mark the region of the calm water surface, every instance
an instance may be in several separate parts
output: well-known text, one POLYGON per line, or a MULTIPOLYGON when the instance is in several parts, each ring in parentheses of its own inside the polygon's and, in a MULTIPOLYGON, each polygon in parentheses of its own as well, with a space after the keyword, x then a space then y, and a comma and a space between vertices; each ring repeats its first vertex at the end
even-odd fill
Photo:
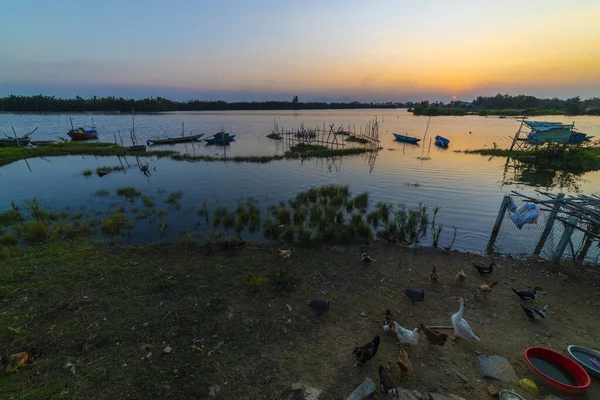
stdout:
MULTIPOLYGON (((146 177, 136 168, 137 158, 74 156, 20 161, 0 168, 0 210, 9 209, 11 199, 19 203, 36 196, 46 205, 57 209, 67 206, 99 212, 122 201, 113 194, 118 186, 131 185, 155 197, 160 205, 169 211, 164 237, 173 238, 183 229, 189 229, 201 236, 210 231, 206 224, 197 225, 197 211, 205 201, 210 209, 218 205, 235 206, 239 200, 249 196, 256 198, 263 208, 280 200, 285 200, 310 187, 333 183, 349 185, 353 193, 369 191, 373 202, 382 201, 413 206, 421 202, 431 207, 441 206, 437 221, 445 225, 440 244, 446 246, 451 239, 453 225, 458 228, 456 248, 476 252, 484 250, 503 195, 513 190, 531 194, 538 188, 554 192, 572 192, 594 193, 600 191, 600 174, 596 172, 574 177, 551 174, 517 174, 506 159, 468 155, 454 151, 498 146, 506 148, 521 123, 514 119, 485 118, 476 116, 431 118, 427 137, 420 146, 402 144, 393 140, 392 131, 423 138, 429 117, 415 117, 403 110, 313 111, 181 113, 135 115, 136 135, 141 143, 151 138, 180 135, 182 121, 187 132, 213 134, 223 129, 236 134, 236 141, 227 147, 227 156, 281 154, 284 150, 281 144, 265 137, 273 128, 275 121, 281 128, 294 129, 300 126, 313 127, 334 124, 358 130, 375 117, 380 121, 381 150, 376 157, 356 156, 339 159, 299 161, 279 161, 268 164, 204 163, 178 162, 141 156, 140 162, 149 163, 152 176, 146 177), (84 178, 82 170, 121 163, 132 168, 120 173, 112 173, 104 177, 84 178), (161 203, 169 192, 184 190, 180 210, 161 203), (430 138, 439 134, 451 140, 448 150, 429 145, 430 138), (98 189, 110 189, 110 198, 93 196, 98 189), (430 156, 429 160, 419 160, 418 156, 430 156)), ((0 132, 10 133, 12 124, 20 135, 40 126, 33 139, 47 140, 65 137, 69 127, 68 115, 23 114, 0 114, 0 132)), ((131 115, 93 115, 94 121, 102 141, 113 141, 119 132, 127 144, 132 122, 131 115)), ((600 138, 600 117, 562 117, 550 116, 535 119, 576 123, 579 130, 600 138)), ((171 149, 191 154, 222 155, 223 147, 207 146, 199 143, 154 147, 158 149, 171 149)), ((144 241, 157 239, 157 228, 147 221, 137 225, 133 236, 144 241)), ((91 116, 77 115, 74 124, 88 127, 91 123, 91 116)), ((539 228, 527 226, 517 233, 527 240, 527 230, 539 228)), ((499 243, 499 251, 517 251, 506 247, 499 243)))

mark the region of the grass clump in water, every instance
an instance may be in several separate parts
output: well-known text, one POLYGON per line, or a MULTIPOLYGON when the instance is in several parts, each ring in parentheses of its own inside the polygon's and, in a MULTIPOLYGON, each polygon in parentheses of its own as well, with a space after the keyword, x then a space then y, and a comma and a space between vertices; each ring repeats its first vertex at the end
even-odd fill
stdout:
POLYGON ((110 192, 106 189, 99 189, 93 194, 96 196, 100 197, 104 197, 109 196, 110 192))
POLYGON ((82 174, 86 177, 90 177, 93 173, 93 171, 89 169, 87 169, 82 172, 82 174))
POLYGON ((152 208, 155 207, 155 201, 150 197, 142 194, 141 196, 141 200, 143 205, 148 208, 152 208))
POLYGON ((141 195, 141 194, 138 190, 133 187, 129 186, 125 186, 127 187, 121 187, 117 188, 116 193, 119 196, 127 198, 132 203, 133 199, 141 195))
POLYGON ((355 142, 363 144, 369 143, 369 140, 352 135, 349 135, 345 140, 349 142, 355 142))
POLYGON ((52 231, 50 227, 47 222, 36 220, 27 221, 22 224, 18 225, 15 230, 19 237, 27 244, 31 245, 42 244, 46 243, 51 240, 51 235, 52 231))
POLYGON ((112 241, 117 237, 123 234, 125 230, 131 229, 133 226, 131 222, 127 216, 120 212, 115 212, 110 217, 103 219, 101 225, 101 229, 102 233, 109 237, 112 241))
POLYGON ((182 197, 183 195, 183 191, 179 190, 181 191, 177 191, 170 193, 165 203, 178 207, 179 207, 179 201, 182 197))

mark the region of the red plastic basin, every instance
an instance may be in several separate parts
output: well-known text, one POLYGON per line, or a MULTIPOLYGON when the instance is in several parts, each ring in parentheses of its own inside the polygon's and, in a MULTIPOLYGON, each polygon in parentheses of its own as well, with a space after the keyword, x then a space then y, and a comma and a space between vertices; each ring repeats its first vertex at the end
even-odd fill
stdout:
POLYGON ((560 353, 550 349, 541 347, 530 347, 525 350, 524 355, 527 362, 532 369, 544 378, 545 378, 549 385, 562 392, 569 393, 577 393, 588 389, 591 385, 591 378, 585 370, 574 361, 560 353), (577 384, 576 386, 564 383, 554 379, 541 371, 530 361, 531 357, 555 363, 562 367, 567 372, 571 374, 577 384))

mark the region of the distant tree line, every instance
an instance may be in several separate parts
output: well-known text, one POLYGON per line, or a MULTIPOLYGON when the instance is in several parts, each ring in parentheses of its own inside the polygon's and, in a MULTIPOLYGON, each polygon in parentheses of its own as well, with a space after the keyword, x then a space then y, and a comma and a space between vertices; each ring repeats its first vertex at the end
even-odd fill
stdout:
POLYGON ((21 96, 11 95, 0 99, 0 111, 11 112, 131 112, 132 108, 137 112, 201 111, 254 110, 297 110, 336 109, 397 108, 398 104, 388 103, 383 104, 375 103, 363 103, 355 101, 346 103, 342 102, 327 103, 323 102, 300 102, 297 95, 290 101, 239 102, 209 101, 194 100, 183 102, 172 101, 161 97, 156 97, 140 99, 127 99, 120 97, 93 97, 86 99, 78 96, 72 99, 64 99, 53 96, 36 95, 32 96, 21 96))
POLYGON ((412 111, 416 115, 463 115, 467 114, 490 115, 553 115, 600 115, 600 98, 596 97, 585 100, 575 97, 564 100, 556 98, 548 99, 538 98, 534 96, 524 95, 513 96, 505 94, 498 94, 490 97, 480 96, 471 102, 454 101, 446 104, 439 102, 431 103, 427 101, 416 103, 412 111))

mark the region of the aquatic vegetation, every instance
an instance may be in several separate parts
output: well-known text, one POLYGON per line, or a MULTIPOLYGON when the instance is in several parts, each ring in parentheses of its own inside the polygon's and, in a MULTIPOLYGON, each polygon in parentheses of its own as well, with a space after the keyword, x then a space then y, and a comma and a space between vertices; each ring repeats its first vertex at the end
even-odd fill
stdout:
POLYGON ((86 177, 90 177, 93 173, 93 171, 88 169, 86 169, 81 173, 86 177))
POLYGON ((141 200, 143 205, 148 208, 152 208, 155 207, 155 201, 150 197, 142 194, 141 196, 141 200))
POLYGON ((106 189, 99 189, 93 194, 96 196, 101 197, 105 197, 109 195, 111 193, 106 189))
POLYGON ((183 195, 183 191, 179 190, 180 191, 177 191, 170 193, 165 203, 177 206, 179 201, 182 197, 183 195))
POLYGON ((13 206, 13 209, 2 212, 0 212, 0 226, 10 226, 22 221, 24 219, 23 218, 18 208, 15 209, 15 206, 13 206))
POLYGON ((100 174, 112 172, 117 171, 124 171, 125 168, 123 166, 119 165, 120 166, 104 166, 96 168, 96 172, 100 174))
POLYGON ((369 140, 352 135, 351 135, 344 139, 348 142, 355 142, 363 144, 369 143, 369 140))
POLYGON ((363 193, 354 197, 353 201, 354 207, 362 211, 363 212, 365 212, 368 206, 369 201, 369 197, 368 193, 363 193))
POLYGON ((113 240, 118 236, 123 234, 125 230, 131 229, 133 226, 131 222, 128 217, 121 212, 115 212, 109 217, 102 220, 101 225, 101 232, 113 240))
POLYGON ((83 222, 77 221, 66 223, 58 223, 53 226, 54 234, 61 238, 71 239, 84 238, 89 237, 95 234, 96 230, 92 221, 83 222))
POLYGON ((117 188, 116 193, 119 196, 127 198, 131 202, 133 202, 133 199, 141 195, 140 191, 131 186, 127 186, 125 187, 121 187, 117 188))
POLYGON ((330 157, 363 154, 369 152, 376 151, 368 148, 347 148, 331 149, 323 146, 301 143, 290 148, 290 150, 285 153, 285 157, 290 159, 299 158, 322 157, 330 157))
POLYGON ((576 172, 586 172, 600 170, 600 145, 591 143, 585 144, 551 143, 546 143, 537 147, 537 149, 523 150, 491 149, 465 150, 465 154, 477 154, 485 156, 500 157, 507 157, 520 161, 524 166, 533 167, 542 170, 576 172))
POLYGON ((17 238, 12 234, 8 233, 5 233, 0 231, 0 246, 14 246, 18 244, 17 238))
MULTIPOLYGON (((76 155, 116 156, 135 155, 139 154, 124 147, 109 143, 74 142, 71 141, 63 143, 59 143, 48 146, 32 147, 34 148, 24 147, 10 147, 0 148, 0 166, 8 164, 18 160, 39 157, 46 157, 76 155)), ((170 151, 148 151, 143 154, 149 156, 166 157, 177 153, 170 151)))
POLYGON ((181 245, 184 249, 189 250, 190 250, 198 246, 198 242, 191 232, 187 231, 182 231, 180 235, 181 237, 181 245))
POLYGON ((15 231, 19 237, 21 239, 27 244, 33 245, 34 244, 43 244, 47 242, 51 239, 52 230, 48 223, 40 220, 34 220, 30 221, 26 221, 19 225, 15 226, 15 231))

